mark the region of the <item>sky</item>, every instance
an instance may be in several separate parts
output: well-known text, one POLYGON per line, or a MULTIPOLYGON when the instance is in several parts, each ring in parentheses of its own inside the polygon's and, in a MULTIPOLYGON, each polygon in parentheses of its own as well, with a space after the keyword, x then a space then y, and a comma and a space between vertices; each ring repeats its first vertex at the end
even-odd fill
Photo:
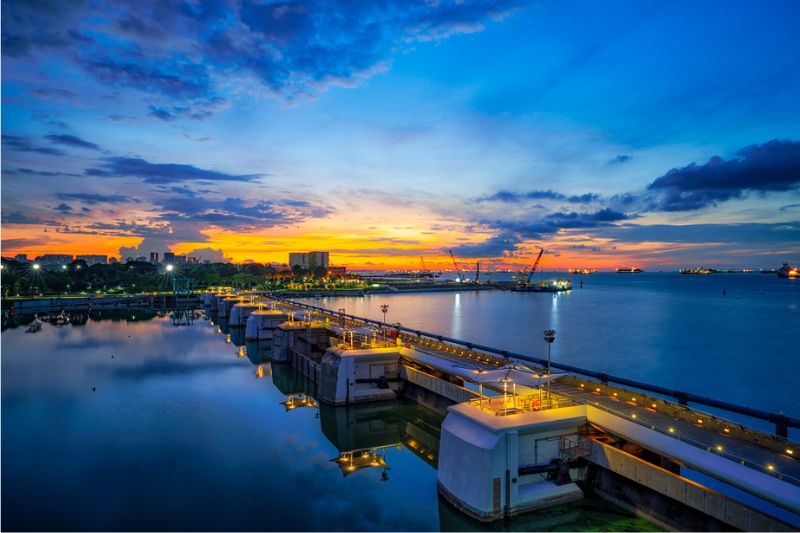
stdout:
POLYGON ((2 255, 58 253, 106 254, 124 259, 168 250, 205 259, 286 263, 291 251, 330 250, 332 263, 355 269, 406 268, 451 268, 450 249, 465 267, 481 260, 482 268, 522 268, 544 248, 543 268, 771 267, 800 262, 800 8, 796 1, 652 2, 417 0, 272 2, 262 0, 158 1, 2 0, 2 255))

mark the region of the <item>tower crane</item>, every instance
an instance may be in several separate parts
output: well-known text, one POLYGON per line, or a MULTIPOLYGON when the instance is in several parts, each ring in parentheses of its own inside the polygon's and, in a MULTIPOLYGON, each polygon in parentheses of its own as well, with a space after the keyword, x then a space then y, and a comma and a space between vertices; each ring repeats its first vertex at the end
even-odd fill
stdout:
POLYGON ((520 277, 518 281, 519 285, 526 285, 530 284, 531 278, 538 266, 542 257, 544 250, 540 248, 540 251, 534 263, 531 268, 528 272, 524 277, 524 282, 523 279, 523 274, 525 273, 520 273, 520 277))

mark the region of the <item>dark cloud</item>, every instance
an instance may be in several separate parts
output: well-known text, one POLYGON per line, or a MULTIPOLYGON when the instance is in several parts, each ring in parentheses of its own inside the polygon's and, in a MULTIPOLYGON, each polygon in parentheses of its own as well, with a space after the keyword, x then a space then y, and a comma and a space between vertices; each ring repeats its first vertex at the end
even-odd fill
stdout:
POLYGON ((65 214, 73 212, 73 208, 69 205, 65 203, 61 203, 53 209, 60 212, 63 214, 65 214))
POLYGON ((112 157, 104 160, 103 164, 98 168, 90 168, 85 171, 86 175, 102 177, 133 177, 138 178, 148 183, 159 184, 165 184, 189 181, 202 181, 206 182, 229 181, 245 182, 254 180, 262 175, 257 174, 243 175, 234 175, 212 170, 202 169, 188 164, 160 163, 152 163, 140 158, 112 157))
POLYGON ((51 241, 47 238, 11 238, 2 240, 2 248, 8 250, 18 250, 36 246, 39 246, 51 244, 51 241))
MULTIPOLYGON (((329 2, 321 0, 270 3, 252 0, 169 3, 151 0, 110 5, 46 0, 37 3, 11 2, 3 10, 3 54, 10 57, 33 56, 37 49, 63 52, 63 58, 75 62, 89 74, 106 84, 139 90, 177 100, 214 97, 218 81, 236 78, 254 80, 268 92, 289 99, 316 94, 332 85, 351 86, 385 67, 391 55, 414 46, 412 42, 446 38, 454 34, 480 31, 488 21, 503 19, 515 9, 517 2, 496 3, 483 0, 428 2, 387 1, 383 2, 329 2)), ((198 113, 181 114, 162 106, 152 111, 154 117, 199 118, 198 113)))
POLYGON ((214 113, 227 108, 229 104, 227 100, 217 97, 213 97, 207 100, 196 101, 186 106, 173 106, 169 109, 151 106, 149 116, 165 121, 171 121, 186 118, 194 120, 203 120, 211 117, 214 113))
POLYGON ((517 233, 509 231, 510 232, 502 232, 489 238, 485 241, 481 243, 460 245, 452 248, 453 253, 460 258, 469 258, 498 257, 515 250, 517 245, 522 241, 517 233))
POLYGON ((622 155, 618 155, 614 158, 609 161, 608 164, 612 165, 616 165, 625 163, 631 160, 632 156, 628 155, 620 154, 622 155))
POLYGON ((41 224, 44 222, 40 218, 33 216, 17 211, 18 212, 3 213, 2 218, 2 224, 8 224, 33 225, 41 224))
POLYGON ((107 195, 88 193, 57 193, 56 195, 60 200, 75 201, 79 201, 90 205, 94 205, 100 203, 120 204, 129 203, 140 203, 140 199, 125 196, 118 193, 107 195))
POLYGON ((631 219, 629 215, 607 208, 589 213, 567 212, 555 212, 531 221, 515 221, 483 220, 481 224, 498 232, 483 243, 463 245, 452 249, 461 257, 495 257, 508 252, 513 252, 519 244, 526 240, 539 240, 565 229, 588 229, 611 226, 616 222, 631 219))
POLYGON ((800 142, 785 140, 773 140, 764 144, 745 147, 736 152, 733 158, 725 160, 718 156, 713 157, 703 165, 692 164, 671 170, 651 183, 647 189, 659 194, 653 209, 667 211, 681 211, 694 210, 715 205, 720 202, 742 197, 749 192, 757 192, 761 193, 792 190, 800 184, 800 142))
POLYGON ((101 149, 98 145, 80 138, 74 135, 64 134, 47 135, 47 139, 54 143, 68 146, 88 149, 100 151, 101 149))
POLYGON ((31 90, 31 94, 32 94, 42 99, 58 102, 68 101, 77 99, 78 95, 71 91, 61 88, 36 88, 31 90))
POLYGON ((63 151, 55 148, 39 146, 33 142, 30 138, 16 135, 2 134, 2 145, 14 151, 39 153, 40 154, 56 156, 62 156, 66 154, 63 151))
POLYGON ((330 214, 333 210, 327 206, 315 205, 306 201, 286 199, 250 201, 239 198, 226 198, 221 201, 194 196, 171 196, 156 201, 163 213, 159 218, 169 222, 191 222, 204 227, 212 225, 234 231, 249 231, 298 223, 310 218, 321 218, 330 214))
POLYGON ((566 195, 562 193, 550 190, 537 190, 527 192, 519 193, 508 191, 499 191, 491 195, 478 198, 477 201, 482 202, 494 202, 517 203, 530 200, 548 200, 565 201, 571 203, 584 204, 600 200, 600 195, 593 193, 587 193, 579 195, 566 195))
POLYGON ((66 172, 50 171, 43 171, 27 168, 17 168, 11 171, 7 170, 3 173, 17 174, 30 175, 34 176, 51 177, 66 176, 75 177, 82 176, 82 174, 70 173, 66 172))

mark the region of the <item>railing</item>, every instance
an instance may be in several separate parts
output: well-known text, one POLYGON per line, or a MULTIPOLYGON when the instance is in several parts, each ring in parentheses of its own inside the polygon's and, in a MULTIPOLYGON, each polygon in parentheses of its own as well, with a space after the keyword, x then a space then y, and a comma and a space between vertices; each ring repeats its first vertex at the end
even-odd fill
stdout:
POLYGON ((744 466, 772 475, 796 485, 800 485, 800 479, 791 475, 780 471, 779 467, 774 464, 760 464, 730 452, 725 448, 721 446, 710 446, 706 443, 697 440, 681 434, 675 428, 667 427, 666 428, 650 424, 636 417, 635 413, 618 411, 600 403, 586 400, 585 404, 604 411, 651 430, 668 436, 682 442, 685 442, 697 448, 703 449, 710 453, 714 454, 739 463, 744 466))
MULTIPOLYGON (((800 419, 789 417, 781 413, 773 413, 682 391, 675 390, 630 379, 556 362, 550 362, 552 368, 596 379, 603 383, 614 383, 676 399, 680 405, 686 406, 690 402, 770 422, 775 424, 775 435, 784 439, 788 437, 788 428, 800 428, 800 419)), ((401 326, 395 326, 394 329, 414 335, 465 347, 469 350, 474 350, 535 363, 544 367, 549 362, 545 359, 494 348, 401 326)), ((384 323, 380 321, 339 312, 282 298, 278 296, 270 297, 300 307, 316 311, 321 313, 385 327, 384 323)))
POLYGON ((543 394, 534 393, 523 395, 491 396, 484 396, 471 399, 469 403, 483 410, 492 412, 497 416, 506 416, 516 414, 523 412, 541 411, 566 407, 577 405, 577 403, 571 399, 553 394, 549 399, 543 394))

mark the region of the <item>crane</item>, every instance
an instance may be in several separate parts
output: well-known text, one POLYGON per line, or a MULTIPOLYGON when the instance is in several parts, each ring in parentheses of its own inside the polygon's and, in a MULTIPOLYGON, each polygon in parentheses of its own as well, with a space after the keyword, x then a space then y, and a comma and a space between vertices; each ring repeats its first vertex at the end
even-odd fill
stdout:
MULTIPOLYGON (((530 283, 532 275, 534 274, 542 257, 544 250, 540 248, 540 251, 533 265, 525 277, 524 284, 526 285, 530 283)), ((519 280, 520 284, 523 284, 522 277, 521 275, 519 280)))
POLYGON ((455 271, 458 273, 458 281, 462 281, 463 279, 462 273, 457 263, 454 255, 451 249, 448 250, 453 263, 455 271))
POLYGON ((479 283, 480 271, 480 261, 477 261, 476 264, 476 270, 475 279, 475 283, 479 283))
POLYGON ((428 274, 429 272, 425 265, 424 260, 424 259, 421 255, 420 257, 422 268, 422 270, 424 274, 428 274))

